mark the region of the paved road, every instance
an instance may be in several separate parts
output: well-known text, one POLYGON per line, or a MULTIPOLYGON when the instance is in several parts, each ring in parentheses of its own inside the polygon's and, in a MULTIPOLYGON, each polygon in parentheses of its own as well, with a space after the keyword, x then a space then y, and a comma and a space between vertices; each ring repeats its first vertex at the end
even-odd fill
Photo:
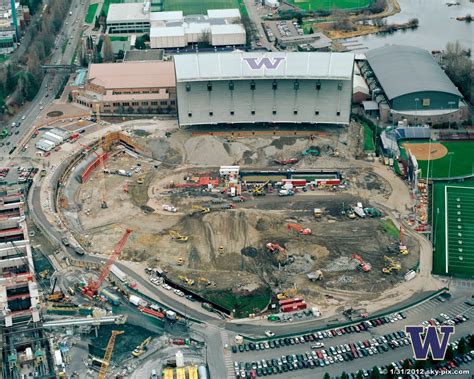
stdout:
MULTIPOLYGON (((39 92, 31 102, 26 104, 16 116, 10 120, 9 129, 12 122, 21 123, 21 127, 12 129, 12 135, 6 139, 2 140, 4 146, 0 146, 0 157, 6 157, 11 149, 15 146, 19 149, 18 143, 30 132, 39 118, 39 113, 42 112, 42 108, 47 109, 53 102, 57 91, 61 86, 66 74, 64 73, 59 73, 55 75, 48 73, 44 76, 39 92)), ((71 43, 67 44, 63 55, 62 51, 62 43, 59 43, 57 48, 53 52, 50 59, 52 63, 70 64, 73 57, 80 38, 84 18, 87 7, 81 6, 79 0, 73 1, 70 10, 73 15, 66 14, 63 26, 59 35, 62 38, 69 36, 71 43)))
POLYGON ((273 43, 269 42, 263 29, 262 25, 262 21, 255 5, 255 0, 244 0, 245 5, 250 19, 255 25, 258 31, 258 33, 261 37, 260 40, 262 43, 263 47, 267 48, 270 51, 277 51, 273 43))

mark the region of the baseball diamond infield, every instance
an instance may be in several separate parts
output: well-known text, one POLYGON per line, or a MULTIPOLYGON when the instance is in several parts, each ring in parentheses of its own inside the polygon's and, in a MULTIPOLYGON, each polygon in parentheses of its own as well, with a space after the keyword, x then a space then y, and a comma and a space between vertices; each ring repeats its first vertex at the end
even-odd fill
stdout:
POLYGON ((442 158, 448 154, 448 150, 445 146, 440 143, 405 143, 401 145, 406 149, 410 151, 416 158, 418 160, 434 160, 442 158), (431 146, 431 152, 429 151, 431 146))

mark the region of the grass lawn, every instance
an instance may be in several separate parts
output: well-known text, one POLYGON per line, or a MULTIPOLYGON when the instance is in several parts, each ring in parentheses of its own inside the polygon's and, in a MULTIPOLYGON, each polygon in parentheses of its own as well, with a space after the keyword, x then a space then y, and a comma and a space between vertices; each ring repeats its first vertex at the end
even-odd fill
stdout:
POLYGON ((369 126, 364 123, 363 125, 364 129, 364 151, 369 151, 373 152, 375 151, 374 138, 373 132, 370 128, 369 126))
POLYGON ((94 3, 96 4, 90 4, 85 18, 85 22, 90 24, 94 22, 96 12, 98 7, 98 3, 94 3))
POLYGON ((126 36, 110 36, 110 40, 113 41, 127 41, 128 39, 128 37, 126 36))
POLYGON ((381 220, 380 223, 381 226, 384 231, 385 232, 394 238, 398 240, 399 238, 399 230, 390 219, 385 219, 387 220, 381 220))
POLYGON ((238 295, 233 294, 231 290, 219 292, 206 292, 203 296, 231 311, 235 308, 235 317, 239 318, 246 317, 251 313, 257 313, 265 308, 268 304, 270 300, 270 288, 266 288, 252 293, 248 296, 238 295))
POLYGON ((432 189, 432 212, 433 216, 431 221, 433 232, 432 238, 434 247, 433 260, 433 273, 443 275, 457 276, 465 278, 474 278, 474 180, 466 181, 459 183, 435 183, 432 189), (446 270, 446 260, 448 264, 448 268, 446 270), (449 242, 446 245, 446 236, 449 242))
POLYGON ((370 5, 373 2, 370 0, 286 0, 290 3, 304 10, 331 10, 335 8, 339 9, 343 9, 364 8, 370 5))
MULTIPOLYGON (((474 170, 474 142, 464 141, 451 141, 447 142, 441 142, 448 150, 449 154, 439 159, 429 161, 429 176, 433 178, 448 178, 449 174, 452 177, 461 177, 471 175, 474 170)), ((426 178, 428 167, 428 161, 424 160, 418 160, 418 165, 421 170, 421 177, 426 178)), ((420 143, 420 141, 414 141, 414 143, 420 143)))
POLYGON ((240 4, 240 0, 164 0, 164 11, 177 11, 182 10, 185 15, 196 14, 206 14, 208 9, 218 9, 235 8, 239 8, 240 4))

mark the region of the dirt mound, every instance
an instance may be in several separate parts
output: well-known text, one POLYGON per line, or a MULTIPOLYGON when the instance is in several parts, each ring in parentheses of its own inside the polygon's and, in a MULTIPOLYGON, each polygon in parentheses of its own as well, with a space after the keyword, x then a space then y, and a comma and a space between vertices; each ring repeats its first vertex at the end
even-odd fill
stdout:
POLYGON ((244 153, 250 149, 243 144, 236 142, 231 144, 225 143, 223 144, 219 138, 211 136, 197 136, 189 139, 184 146, 188 162, 192 164, 197 164, 211 166, 218 166, 226 164, 231 164, 240 160, 241 160, 244 153))

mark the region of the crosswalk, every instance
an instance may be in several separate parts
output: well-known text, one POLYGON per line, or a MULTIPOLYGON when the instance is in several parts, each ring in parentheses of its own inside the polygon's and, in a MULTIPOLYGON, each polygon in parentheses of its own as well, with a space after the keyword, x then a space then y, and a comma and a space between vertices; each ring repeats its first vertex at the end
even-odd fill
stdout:
MULTIPOLYGON (((233 361, 231 352, 228 348, 224 348, 224 362, 226 369, 227 374, 227 378, 233 378, 235 377, 234 370, 234 361, 233 361)), ((223 330, 220 331, 222 341, 224 346, 226 345, 230 347, 231 344, 229 343, 228 338, 228 334, 223 330)))

